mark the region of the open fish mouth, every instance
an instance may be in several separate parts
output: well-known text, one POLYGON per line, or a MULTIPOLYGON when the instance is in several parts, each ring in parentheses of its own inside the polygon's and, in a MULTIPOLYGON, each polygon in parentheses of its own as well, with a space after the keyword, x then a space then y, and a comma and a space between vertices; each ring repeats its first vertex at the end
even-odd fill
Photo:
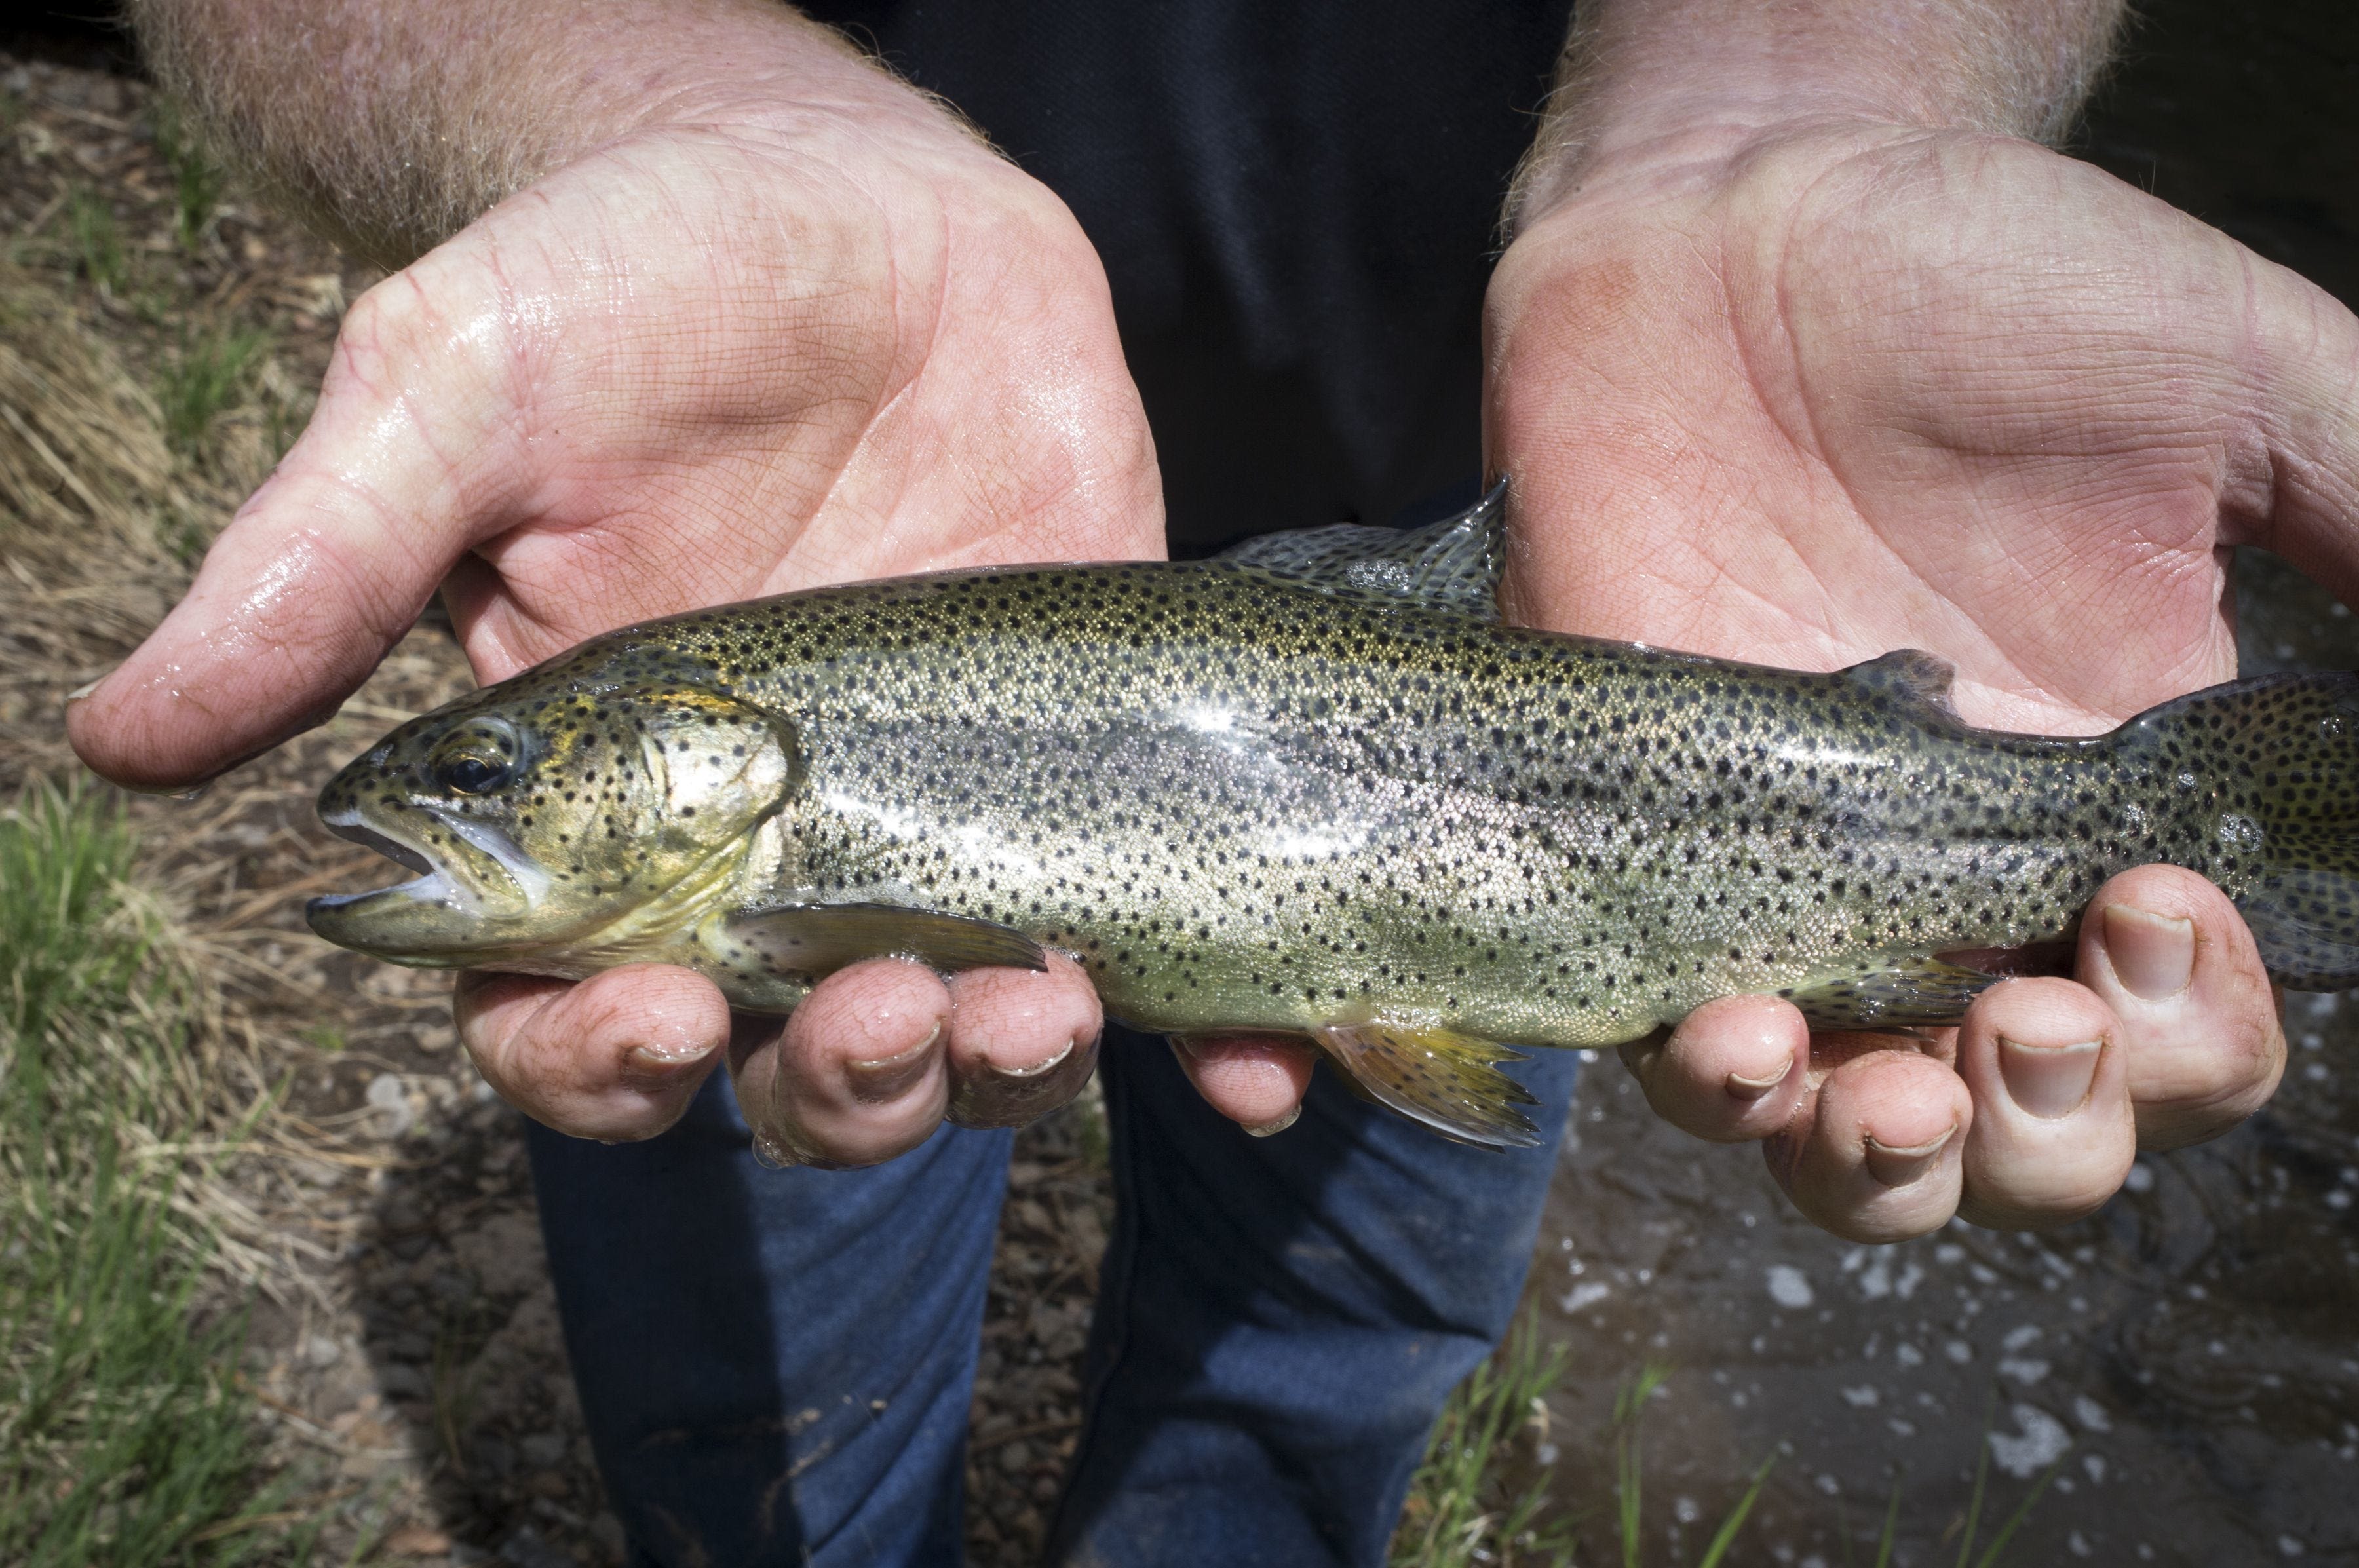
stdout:
POLYGON ((333 835, 363 845, 419 874, 413 880, 379 888, 316 897, 308 902, 307 912, 339 909, 368 900, 392 898, 419 902, 448 902, 458 890, 449 874, 419 846, 398 840, 362 822, 355 811, 322 817, 322 822, 333 835))
POLYGON ((429 807, 424 808, 462 844, 467 863, 459 876, 433 852, 363 821, 354 810, 321 818, 334 835, 368 847, 419 875, 414 879, 386 887, 314 898, 307 908, 313 911, 340 909, 372 899, 397 898, 412 902, 467 906, 480 912, 482 903, 515 901, 528 910, 549 891, 550 877, 505 833, 495 827, 429 807))

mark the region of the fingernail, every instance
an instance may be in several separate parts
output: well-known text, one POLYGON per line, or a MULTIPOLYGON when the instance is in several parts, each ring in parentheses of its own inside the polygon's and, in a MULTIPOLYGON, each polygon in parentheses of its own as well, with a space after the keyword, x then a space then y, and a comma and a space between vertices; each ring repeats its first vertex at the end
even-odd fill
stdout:
POLYGON ((1076 1040, 1069 1040, 1068 1044, 1054 1055, 1032 1066, 1024 1068, 1002 1067, 993 1063, 989 1071, 1000 1077, 1017 1080, 1038 1077, 1060 1066, 1070 1058, 1080 1042, 1076 1040))
POLYGON ((2002 1079, 2012 1100, 2029 1115, 2043 1119, 2060 1119, 2079 1109, 2087 1100, 2102 1048, 2100 1040, 2053 1047, 2033 1046, 2001 1035, 1997 1043, 2002 1079))
POLYGON ((931 1064, 931 1049, 941 1033, 939 1021, 920 1042, 901 1053, 883 1059, 846 1062, 855 1099, 864 1104, 883 1104, 899 1098, 919 1082, 931 1064))
POLYGON ((1287 1130, 1298 1121, 1302 1105, 1299 1102, 1279 1117, 1262 1124, 1245 1127, 1245 1130, 1251 1136, 1257 1138, 1266 1138, 1287 1130))
POLYGON ((647 1041, 633 1045, 628 1057, 634 1064, 656 1073, 669 1073, 703 1060, 719 1048, 719 1041, 698 1042, 684 1040, 668 1044, 647 1041))
POLYGON ((1864 1138, 1864 1163, 1869 1173, 1885 1186, 1897 1189, 1912 1183, 1930 1170, 1957 1131, 1954 1123, 1935 1138, 1915 1147, 1897 1147, 1886 1145, 1871 1134, 1864 1138))
POLYGON ((67 706, 90 697, 120 665, 109 668, 99 676, 67 693, 63 701, 67 706))
POLYGON ((2125 904, 2110 904, 2104 911, 2104 939, 2108 958, 2123 986, 2143 1000, 2160 1000, 2184 990, 2190 980, 2195 945, 2192 920, 2159 915, 2125 904))
POLYGON ((1726 1077, 1725 1087, 1733 1096, 1748 1101, 1756 1100, 1784 1082, 1791 1072, 1791 1062, 1766 1078, 1752 1078, 1732 1072, 1726 1077))
POLYGON ((983 1128, 1025 1126, 1068 1101, 1093 1071, 1098 1037, 1093 1035, 1071 1039, 1066 1047, 1049 1060, 1026 1069, 1007 1069, 993 1066, 984 1073, 953 1078, 947 1119, 962 1127, 983 1128), (1077 1053, 1084 1057, 1079 1069, 1071 1065, 1077 1053))

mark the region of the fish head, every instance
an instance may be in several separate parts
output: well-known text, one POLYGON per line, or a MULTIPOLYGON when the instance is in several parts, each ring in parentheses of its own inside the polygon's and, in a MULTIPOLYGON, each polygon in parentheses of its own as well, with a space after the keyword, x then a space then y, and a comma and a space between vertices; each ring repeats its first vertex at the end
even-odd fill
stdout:
POLYGON ((608 685, 523 679, 484 691, 402 725, 345 768, 320 794, 319 816, 333 833, 373 847, 418 874, 414 879, 374 891, 313 899, 306 913, 316 933, 345 948, 415 967, 460 967, 515 964, 683 913, 733 881, 761 825, 785 804, 800 779, 799 748, 790 722, 727 694, 681 680, 608 685))

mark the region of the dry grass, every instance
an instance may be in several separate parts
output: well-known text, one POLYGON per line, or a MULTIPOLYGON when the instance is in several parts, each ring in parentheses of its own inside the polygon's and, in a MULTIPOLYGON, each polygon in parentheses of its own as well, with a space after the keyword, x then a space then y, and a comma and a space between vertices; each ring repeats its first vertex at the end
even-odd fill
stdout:
POLYGON ((53 713, 32 714, 32 697, 89 679, 134 646, 186 583, 186 570, 165 547, 159 521, 190 513, 197 503, 165 441, 157 403, 103 343, 71 289, 21 267, 0 264, 0 618, 11 647, 5 697, 0 695, 0 776, 63 771, 53 713))

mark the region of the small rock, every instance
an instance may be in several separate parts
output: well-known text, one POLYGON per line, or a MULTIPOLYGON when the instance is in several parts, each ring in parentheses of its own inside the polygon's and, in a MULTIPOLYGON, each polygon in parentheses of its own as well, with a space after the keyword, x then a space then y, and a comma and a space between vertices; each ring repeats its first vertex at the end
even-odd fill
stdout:
POLYGON ((520 1440, 517 1445, 519 1454, 525 1461, 538 1468, 546 1469, 555 1465, 563 1458, 567 1442, 561 1434, 543 1432, 527 1435, 520 1440))
POLYGON ((1799 1269, 1788 1264, 1776 1264, 1767 1269, 1767 1285, 1768 1293, 1774 1301, 1786 1308, 1798 1310, 1810 1306, 1814 1300, 1814 1293, 1806 1277, 1799 1269))
POLYGON ((385 1072, 373 1078, 365 1093, 365 1103, 378 1113, 377 1130, 386 1138, 398 1138, 407 1133, 415 1123, 415 1114, 410 1105, 408 1093, 399 1075, 385 1072))
POLYGON ((441 1531, 420 1526, 406 1526, 386 1539, 383 1550, 391 1555, 417 1557, 446 1555, 451 1552, 452 1543, 450 1537, 441 1531))
POLYGON ((1988 1439, 1992 1459, 1999 1469, 2018 1479, 2029 1479, 2063 1454, 2071 1443, 2065 1425, 2050 1414, 2027 1404, 2017 1404, 2011 1412, 2020 1431, 2017 1436, 1992 1432, 1988 1439))

